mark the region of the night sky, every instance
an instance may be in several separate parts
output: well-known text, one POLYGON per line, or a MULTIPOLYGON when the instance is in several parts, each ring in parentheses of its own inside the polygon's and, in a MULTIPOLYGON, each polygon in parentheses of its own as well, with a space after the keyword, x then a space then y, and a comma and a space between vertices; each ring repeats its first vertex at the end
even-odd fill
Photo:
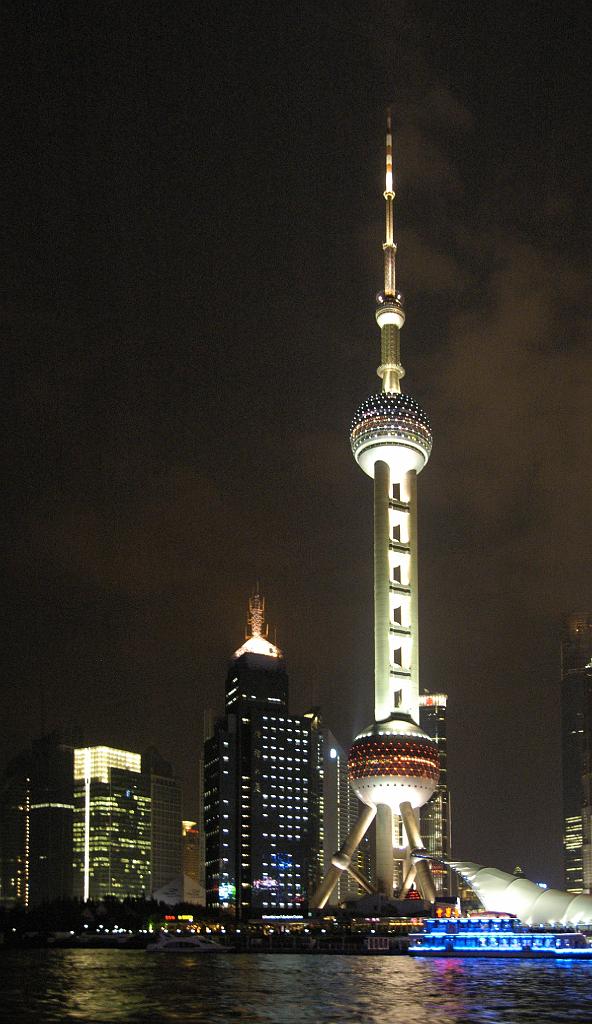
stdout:
POLYGON ((591 17, 587 3, 294 2, 285 3, 21 3, 9 21, 8 123, 4 137, 8 187, 3 409, 8 468, 3 506, 7 655, 2 681, 2 751, 12 756, 43 730, 60 727, 77 741, 162 750, 185 779, 187 815, 196 812, 195 781, 203 707, 221 709, 227 660, 243 638, 247 598, 258 578, 290 672, 293 711, 318 703, 344 746, 373 717, 372 484, 352 460, 347 433, 357 405, 378 386, 379 332, 374 321, 374 296, 382 284, 384 108, 393 103, 398 283, 406 295, 407 322, 402 333, 403 388, 418 399, 432 420, 435 450, 419 481, 421 686, 449 693, 449 760, 455 855, 561 884, 559 641, 563 616, 592 604, 591 588, 590 97, 591 17))

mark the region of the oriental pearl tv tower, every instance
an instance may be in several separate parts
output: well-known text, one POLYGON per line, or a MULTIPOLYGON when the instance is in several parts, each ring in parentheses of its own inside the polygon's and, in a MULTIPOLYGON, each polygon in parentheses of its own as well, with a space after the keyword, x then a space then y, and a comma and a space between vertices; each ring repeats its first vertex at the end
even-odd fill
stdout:
POLYGON ((428 418, 414 398, 401 391, 400 331, 405 321, 403 297, 397 288, 395 271, 394 202, 391 117, 388 113, 386 143, 386 233, 384 245, 384 288, 377 296, 376 320, 381 331, 381 360, 377 372, 383 388, 364 400, 354 415, 350 436, 352 452, 360 468, 374 480, 374 517, 375 721, 357 736, 348 755, 348 775, 355 793, 365 806, 341 849, 332 857, 332 864, 310 903, 320 909, 328 902, 342 870, 347 870, 365 891, 391 897, 395 886, 403 898, 414 880, 425 900, 435 901, 435 889, 428 863, 421 855, 423 847, 415 811, 429 800, 438 785, 439 757, 437 746, 417 725, 419 697, 418 670, 417 479, 428 460, 433 442, 428 418), (356 849, 376 816, 376 887, 371 884, 353 860, 356 849))

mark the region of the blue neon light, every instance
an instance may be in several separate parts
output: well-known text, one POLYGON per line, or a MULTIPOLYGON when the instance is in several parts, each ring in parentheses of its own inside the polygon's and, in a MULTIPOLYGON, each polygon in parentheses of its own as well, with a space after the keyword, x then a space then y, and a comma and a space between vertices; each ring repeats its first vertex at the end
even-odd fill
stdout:
POLYGON ((425 921, 424 930, 412 939, 409 949, 411 953, 431 953, 451 956, 467 954, 471 955, 520 954, 545 957, 578 958, 592 959, 592 950, 583 934, 568 929, 549 931, 530 929, 514 917, 493 918, 435 919, 425 921))

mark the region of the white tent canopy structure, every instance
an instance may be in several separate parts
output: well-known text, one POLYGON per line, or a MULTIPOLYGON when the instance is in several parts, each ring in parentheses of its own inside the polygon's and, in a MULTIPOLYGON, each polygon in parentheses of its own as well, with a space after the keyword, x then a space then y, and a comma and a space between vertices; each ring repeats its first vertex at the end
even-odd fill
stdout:
POLYGON ((450 862, 450 866, 471 886, 486 911, 504 912, 514 914, 527 925, 578 925, 592 926, 592 895, 570 893, 554 889, 545 889, 525 878, 516 876, 491 867, 485 867, 472 862, 450 862))

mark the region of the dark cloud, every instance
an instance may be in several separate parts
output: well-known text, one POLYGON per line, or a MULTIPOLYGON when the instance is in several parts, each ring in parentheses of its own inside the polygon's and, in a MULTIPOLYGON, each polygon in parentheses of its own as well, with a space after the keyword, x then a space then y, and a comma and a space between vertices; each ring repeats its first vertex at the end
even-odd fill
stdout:
POLYGON ((592 443, 589 382, 592 365, 587 267, 511 237, 494 234, 484 248, 493 254, 476 303, 450 317, 447 346, 431 408, 437 437, 443 431, 447 450, 436 451, 424 478, 422 494, 442 527, 439 539, 431 532, 432 577, 448 611, 448 631, 437 625, 441 605, 429 588, 425 599, 439 636, 443 671, 463 713, 451 723, 452 745, 465 751, 461 762, 454 761, 459 828, 467 837, 459 843, 466 856, 491 857, 490 820, 495 819, 504 836, 494 846, 499 861, 511 862, 505 822, 511 821, 517 829, 516 844, 541 872, 546 858, 528 809, 539 791, 546 794, 544 807, 540 806, 539 827, 548 820, 551 843, 559 843, 558 633, 561 616, 574 607, 588 605, 592 547, 587 536, 592 494, 584 455, 592 443), (474 826, 474 792, 478 789, 488 817, 474 826), (578 310, 566 320, 565 306, 578 310), (505 769, 504 763, 515 765, 515 775, 505 769), (460 766, 472 765, 468 776, 460 766))

